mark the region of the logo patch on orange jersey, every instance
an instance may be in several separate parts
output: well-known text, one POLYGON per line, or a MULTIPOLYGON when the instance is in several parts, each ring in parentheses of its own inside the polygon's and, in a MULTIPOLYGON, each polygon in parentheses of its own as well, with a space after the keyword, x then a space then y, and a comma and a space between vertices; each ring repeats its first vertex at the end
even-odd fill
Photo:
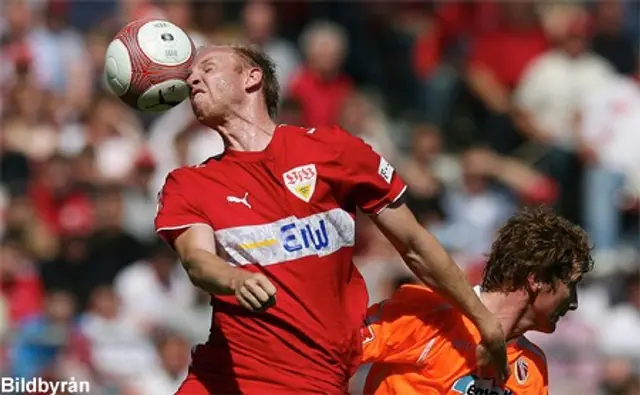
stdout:
POLYGON ((283 180, 289 191, 302 200, 308 203, 313 195, 316 186, 317 174, 316 168, 314 164, 308 164, 291 169, 283 174, 283 180))
POLYGON ((518 383, 522 385, 525 384, 529 376, 529 368, 528 363, 525 359, 521 358, 519 358, 514 365, 515 376, 518 383))

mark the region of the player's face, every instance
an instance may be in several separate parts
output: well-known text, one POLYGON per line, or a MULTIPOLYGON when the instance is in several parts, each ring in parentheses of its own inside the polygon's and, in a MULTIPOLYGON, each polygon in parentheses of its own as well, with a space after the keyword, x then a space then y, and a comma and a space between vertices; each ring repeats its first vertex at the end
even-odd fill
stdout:
POLYGON ((579 278, 574 281, 567 283, 557 280, 554 287, 545 285, 543 289, 538 292, 532 305, 535 318, 536 330, 546 333, 551 333, 555 330, 558 320, 571 310, 576 310, 578 306, 577 289, 577 285, 579 278))
POLYGON ((221 47, 207 49, 197 55, 187 81, 190 89, 190 100, 195 114, 200 122, 222 118, 229 112, 233 105, 241 102, 245 91, 242 76, 242 68, 239 58, 232 49, 221 47))

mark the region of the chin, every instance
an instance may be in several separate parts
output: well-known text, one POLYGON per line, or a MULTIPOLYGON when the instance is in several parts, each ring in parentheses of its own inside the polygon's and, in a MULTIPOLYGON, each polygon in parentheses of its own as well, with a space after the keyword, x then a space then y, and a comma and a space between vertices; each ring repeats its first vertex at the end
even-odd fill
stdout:
POLYGON ((546 326, 545 324, 541 330, 540 328, 540 332, 545 333, 552 333, 556 330, 557 322, 552 319, 549 319, 546 324, 546 326))

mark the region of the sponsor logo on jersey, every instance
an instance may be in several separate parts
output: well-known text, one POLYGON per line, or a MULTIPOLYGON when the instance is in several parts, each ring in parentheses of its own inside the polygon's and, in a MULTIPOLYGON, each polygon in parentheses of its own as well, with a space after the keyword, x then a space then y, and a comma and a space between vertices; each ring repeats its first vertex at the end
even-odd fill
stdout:
POLYGON ((328 236, 326 228, 326 223, 324 219, 320 219, 316 224, 312 224, 308 223, 304 224, 293 221, 281 227, 280 232, 283 248, 288 252, 293 252, 305 249, 312 249, 319 252, 328 247, 328 236))
POLYGON ((291 169, 283 174, 283 180, 289 191, 302 200, 308 203, 313 195, 316 185, 317 175, 316 166, 313 164, 308 164, 291 169))
POLYGON ((525 384, 529 376, 529 366, 526 360, 522 358, 518 358, 514 365, 515 376, 518 383, 521 384, 525 384))
POLYGON ((514 395, 514 393, 507 389, 502 389, 494 386, 494 381, 491 379, 480 379, 472 375, 468 375, 459 379, 453 384, 452 389, 455 393, 470 395, 514 395))
POLYGON ((332 254, 344 247, 353 247, 355 239, 355 223, 353 218, 344 210, 337 208, 329 211, 312 215, 304 218, 288 217, 268 224, 245 226, 217 230, 215 234, 218 247, 223 250, 230 262, 239 265, 255 263, 262 265, 268 265, 290 261, 314 255, 322 257, 332 254))
POLYGON ((390 184, 393 176, 394 170, 390 163, 389 163, 382 157, 380 157, 380 159, 378 171, 379 175, 389 184, 390 184))

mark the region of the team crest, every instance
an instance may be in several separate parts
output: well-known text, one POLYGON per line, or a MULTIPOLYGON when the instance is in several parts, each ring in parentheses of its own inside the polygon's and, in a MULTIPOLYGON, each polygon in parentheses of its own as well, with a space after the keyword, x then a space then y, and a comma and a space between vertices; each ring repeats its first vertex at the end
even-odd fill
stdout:
POLYGON ((294 194, 295 196, 308 203, 313 195, 316 186, 317 174, 316 168, 314 164, 310 164, 297 167, 286 172, 283 175, 284 182, 290 192, 294 194))
POLYGON ((528 378, 529 374, 529 368, 528 364, 526 360, 522 358, 519 358, 516 362, 514 372, 515 370, 515 375, 516 379, 519 384, 525 384, 528 378))

